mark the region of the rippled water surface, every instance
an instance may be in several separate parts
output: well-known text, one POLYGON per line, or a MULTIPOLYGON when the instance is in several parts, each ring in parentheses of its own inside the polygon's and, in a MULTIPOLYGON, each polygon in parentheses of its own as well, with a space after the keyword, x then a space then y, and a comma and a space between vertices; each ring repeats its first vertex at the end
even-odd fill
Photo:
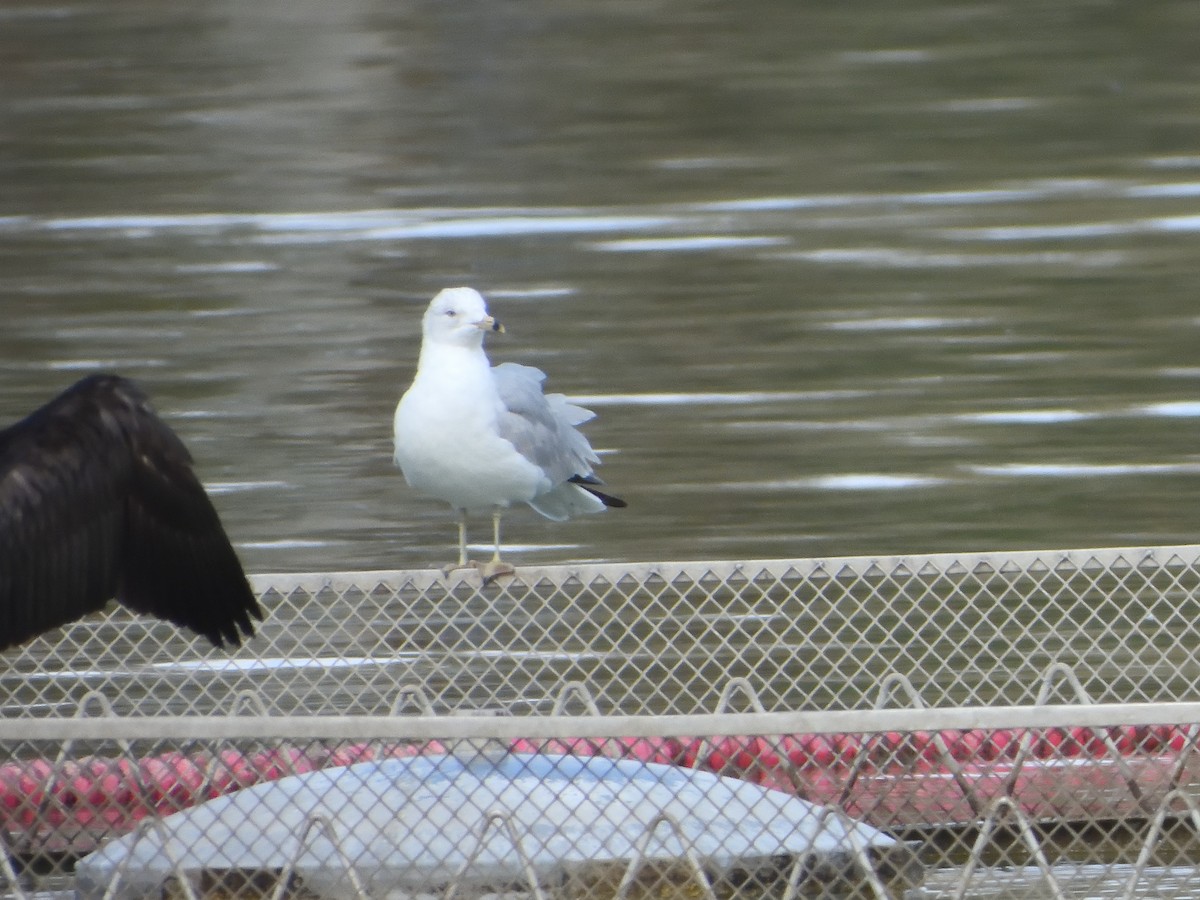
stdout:
POLYGON ((140 380, 192 449, 251 571, 412 567, 448 561, 455 537, 448 510, 409 491, 391 464, 391 410, 414 370, 423 304, 443 285, 480 287, 510 332, 491 342, 492 359, 530 362, 600 414, 587 431, 604 456, 602 474, 630 508, 561 526, 514 512, 505 531, 519 562, 772 557, 1193 542, 1200 473, 1200 310, 1196 302, 1200 221, 1200 6, 1071 2, 1021 10, 990 3, 633 3, 239 2, 71 4, 15 0, 0 7, 0 304, 0 414, 15 419, 88 370, 115 369, 140 380))
MULTIPOLYGON (((409 491, 391 463, 391 411, 414 371, 423 305, 442 286, 476 285, 510 331, 490 342, 493 359, 531 363, 600 415, 587 429, 605 459, 602 474, 630 508, 562 525, 514 511, 505 530, 516 562, 756 558, 1191 543, 1200 531, 1200 53, 1200 6, 1191 0, 1018 4, 945 0, 715 3, 692 0, 462 0, 192 0, 4 0, 0 19, 0 420, 16 419, 88 371, 108 368, 139 379, 191 448, 249 570, 257 572, 421 567, 450 560, 455 536, 448 510, 409 491)), ((1126 870, 1061 872, 1068 896, 1117 896, 1126 870)), ((996 888, 996 896, 1044 896, 1037 877, 996 888)), ((924 896, 949 896, 955 871, 927 883, 924 896)), ((1195 896, 1186 873, 1163 891, 1195 896)))

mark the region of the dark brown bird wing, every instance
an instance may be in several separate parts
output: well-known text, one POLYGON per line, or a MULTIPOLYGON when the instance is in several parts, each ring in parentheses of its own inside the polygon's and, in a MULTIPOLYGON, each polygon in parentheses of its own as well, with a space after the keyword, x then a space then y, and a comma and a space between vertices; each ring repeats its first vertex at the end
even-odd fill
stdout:
POLYGON ((192 460, 184 444, 156 414, 134 383, 110 374, 88 376, 21 421, 0 432, 0 649, 100 609, 113 597, 136 611, 152 614, 199 633, 218 646, 236 644, 254 632, 250 616, 263 616, 216 512, 191 467, 192 460))

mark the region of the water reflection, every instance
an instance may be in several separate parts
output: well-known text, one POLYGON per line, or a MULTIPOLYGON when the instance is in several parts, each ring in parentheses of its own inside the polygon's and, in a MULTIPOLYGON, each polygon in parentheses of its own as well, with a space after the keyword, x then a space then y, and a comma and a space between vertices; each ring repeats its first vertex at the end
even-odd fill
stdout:
POLYGON ((139 379, 190 444, 252 571, 421 566, 444 561, 455 537, 445 511, 409 492, 390 462, 390 413, 415 364, 421 309, 438 288, 463 282, 483 289, 512 332, 492 346, 493 358, 546 366, 552 383, 600 411, 588 434, 605 455, 602 472, 631 509, 561 526, 514 514, 509 531, 529 561, 758 557, 1185 542, 1195 538, 1197 380, 1194 234, 1200 221, 1193 4, 1165 2, 1135 28, 1118 9, 1071 3, 1018 23, 1001 7, 779 4, 743 11, 685 4, 454 6, 426 3, 207 3, 168 9, 129 0, 94 7, 27 1, 0 11, 6 129, 0 137, 0 287, 6 310, 0 345, 4 416, 19 416, 84 372, 109 367, 139 379))

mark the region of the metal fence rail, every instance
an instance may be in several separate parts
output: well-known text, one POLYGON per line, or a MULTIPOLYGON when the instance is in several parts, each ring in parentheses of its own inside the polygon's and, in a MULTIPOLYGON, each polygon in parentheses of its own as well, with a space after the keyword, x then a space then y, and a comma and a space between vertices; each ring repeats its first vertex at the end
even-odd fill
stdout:
POLYGON ((531 896, 800 896, 814 893, 906 897, 1200 896, 1200 762, 1197 758, 1200 546, 990 554, 531 568, 496 586, 430 571, 255 576, 267 618, 256 637, 237 652, 213 651, 168 626, 114 610, 11 651, 0 679, 0 813, 10 891, 79 890, 81 896, 468 896, 500 890, 531 896), (361 821, 344 817, 365 795, 373 799, 361 821), (320 799, 348 796, 336 809, 320 799))

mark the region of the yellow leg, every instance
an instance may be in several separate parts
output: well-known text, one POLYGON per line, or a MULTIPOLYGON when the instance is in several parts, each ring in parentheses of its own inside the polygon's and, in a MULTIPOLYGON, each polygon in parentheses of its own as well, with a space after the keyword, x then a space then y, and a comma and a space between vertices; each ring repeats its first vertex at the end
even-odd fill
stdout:
POLYGON ((467 550, 466 510, 460 510, 458 522, 459 542, 459 551, 458 568, 466 567, 468 563, 467 550))
POLYGON ((511 565, 502 561, 500 553, 500 523, 503 509, 496 506, 493 510, 493 526, 494 552, 492 560, 488 564, 478 566, 485 586, 502 576, 515 574, 515 568, 511 565))
POLYGON ((457 564, 446 565, 441 570, 443 575, 448 577, 452 572, 466 568, 472 567, 472 563, 468 560, 467 551, 467 535, 466 531, 467 519, 466 509, 458 509, 458 513, 459 553, 457 564))

